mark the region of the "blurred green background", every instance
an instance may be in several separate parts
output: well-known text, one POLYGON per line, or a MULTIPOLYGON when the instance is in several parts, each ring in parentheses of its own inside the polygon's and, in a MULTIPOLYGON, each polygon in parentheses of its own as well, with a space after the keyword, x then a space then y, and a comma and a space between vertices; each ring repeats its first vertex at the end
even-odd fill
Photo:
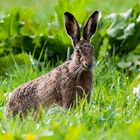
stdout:
POLYGON ((39 0, 41 1, 33 0, 7 0, 3 1, 1 0, 0 3, 0 64, 1 70, 0 74, 4 75, 3 74, 8 71, 8 64, 15 65, 11 57, 20 65, 25 64, 39 65, 48 63, 47 59, 48 60, 55 65, 57 61, 62 61, 66 60, 68 47, 71 47, 70 51, 72 54, 72 47, 71 42, 66 33, 64 27, 64 21, 63 16, 64 12, 69 11, 75 16, 79 23, 81 27, 93 11, 98 10, 101 12, 101 18, 99 22, 99 27, 95 37, 92 38, 92 43, 96 49, 95 55, 96 59, 103 57, 110 58, 113 54, 113 48, 118 64, 118 66, 122 68, 131 67, 133 62, 127 62, 131 57, 139 61, 139 56, 135 56, 136 54, 130 56, 128 53, 134 51, 139 54, 139 39, 140 35, 139 30, 139 22, 137 21, 140 9, 139 5, 140 1, 138 0, 120 0, 109 0, 103 1, 99 0, 70 0, 66 1, 62 0, 39 0), (122 54, 130 57, 123 61, 119 59, 122 54))

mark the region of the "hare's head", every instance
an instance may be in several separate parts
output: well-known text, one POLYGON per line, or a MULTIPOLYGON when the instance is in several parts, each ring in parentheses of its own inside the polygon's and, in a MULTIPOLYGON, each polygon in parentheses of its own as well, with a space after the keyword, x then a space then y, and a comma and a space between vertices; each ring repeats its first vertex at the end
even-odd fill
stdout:
POLYGON ((65 17, 65 24, 66 30, 68 34, 71 38, 73 42, 74 49, 73 58, 72 56, 72 61, 74 61, 76 65, 78 65, 82 67, 84 71, 85 69, 86 71, 91 69, 93 64, 93 53, 94 49, 92 45, 90 43, 90 39, 95 32, 96 30, 98 19, 99 12, 97 11, 95 11, 89 18, 86 23, 84 27, 83 28, 83 34, 81 38, 80 37, 80 29, 78 23, 72 14, 68 13, 69 12, 64 13, 65 17))

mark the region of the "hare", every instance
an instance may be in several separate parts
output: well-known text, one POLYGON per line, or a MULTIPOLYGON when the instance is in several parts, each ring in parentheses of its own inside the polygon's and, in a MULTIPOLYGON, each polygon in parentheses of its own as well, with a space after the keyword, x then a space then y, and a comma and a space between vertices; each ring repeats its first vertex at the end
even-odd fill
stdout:
POLYGON ((99 13, 98 11, 95 11, 89 18, 83 28, 83 36, 84 37, 80 38, 80 29, 78 23, 75 18, 72 14, 68 12, 64 13, 65 21, 65 26, 67 33, 71 38, 73 42, 74 50, 71 60, 67 61, 50 72, 49 73, 37 78, 22 85, 15 89, 10 96, 7 104, 5 110, 6 115, 13 114, 13 115, 20 114, 26 114, 30 109, 37 110, 40 106, 49 107, 55 104, 59 105, 67 109, 74 106, 76 101, 76 95, 77 95, 79 99, 86 96, 88 102, 90 99, 91 92, 92 88, 92 77, 93 57, 94 49, 92 45, 90 43, 90 39, 95 32, 96 31, 99 13))

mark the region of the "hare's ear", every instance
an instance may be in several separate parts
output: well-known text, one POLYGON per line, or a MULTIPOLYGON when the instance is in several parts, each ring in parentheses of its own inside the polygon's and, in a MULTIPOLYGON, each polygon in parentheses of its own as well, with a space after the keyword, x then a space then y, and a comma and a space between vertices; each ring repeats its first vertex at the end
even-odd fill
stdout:
POLYGON ((78 24, 76 20, 73 15, 67 12, 65 14, 64 12, 65 22, 65 27, 68 34, 72 39, 73 41, 74 47, 76 44, 80 39, 80 29, 78 24))
POLYGON ((88 19, 84 27, 83 28, 83 38, 89 42, 90 42, 90 39, 95 32, 96 31, 98 19, 99 13, 98 11, 95 11, 88 19))

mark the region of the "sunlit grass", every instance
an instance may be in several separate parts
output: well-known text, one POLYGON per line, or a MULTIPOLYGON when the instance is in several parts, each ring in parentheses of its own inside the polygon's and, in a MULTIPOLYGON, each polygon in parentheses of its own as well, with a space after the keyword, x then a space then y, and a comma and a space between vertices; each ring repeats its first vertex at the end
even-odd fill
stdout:
POLYGON ((15 119, 11 118, 7 119, 3 112, 6 101, 6 97, 4 95, 5 92, 10 92, 16 87, 22 83, 39 76, 45 73, 46 69, 43 67, 43 71, 35 70, 31 67, 27 67, 23 68, 15 69, 14 73, 4 78, 0 78, 0 92, 1 96, 0 98, 1 102, 0 115, 0 125, 1 137, 4 138, 8 137, 10 139, 18 137, 21 139, 33 138, 44 139, 42 138, 55 139, 91 139, 128 139, 134 138, 139 140, 140 121, 139 117, 140 113, 139 102, 135 97, 129 87, 137 72, 136 70, 132 75, 128 77, 127 73, 122 72, 117 70, 114 64, 111 62, 106 63, 106 60, 102 60, 95 68, 94 77, 92 96, 91 103, 87 104, 84 99, 79 106, 74 109, 66 110, 60 107, 55 107, 47 109, 43 109, 39 116, 35 119, 30 113, 24 120, 20 120, 18 116, 15 119))

